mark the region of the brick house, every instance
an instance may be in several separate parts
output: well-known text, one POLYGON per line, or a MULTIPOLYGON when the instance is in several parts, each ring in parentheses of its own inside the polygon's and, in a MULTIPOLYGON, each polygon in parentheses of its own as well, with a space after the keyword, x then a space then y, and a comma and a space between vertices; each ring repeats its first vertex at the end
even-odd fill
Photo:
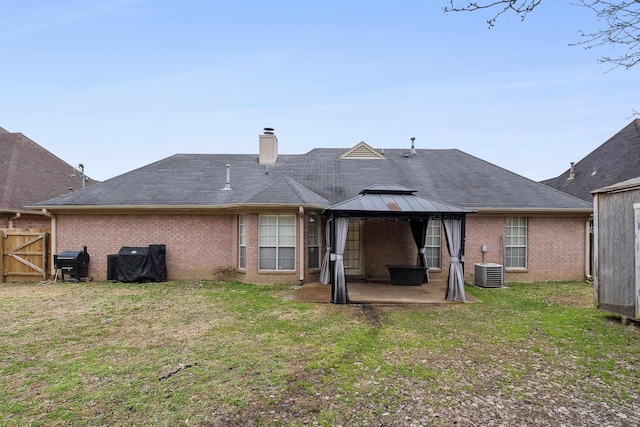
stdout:
MULTIPOLYGON (((541 183, 586 201, 590 204, 594 203, 593 191, 635 178, 640 177, 640 119, 635 119, 617 133, 579 161, 570 163, 570 168, 557 177, 541 181, 541 183)), ((589 278, 593 277, 595 260, 593 227, 591 227, 588 250, 590 254, 589 278)))
MULTIPOLYGON (((271 130, 266 129, 259 137, 257 154, 177 154, 85 189, 40 203, 35 206, 56 217, 53 252, 86 247, 91 255, 90 274, 94 280, 105 280, 107 268, 107 255, 115 253, 123 246, 166 245, 166 260, 169 279, 191 279, 214 278, 224 271, 237 271, 239 280, 254 283, 298 283, 318 280, 325 247, 325 209, 355 197, 365 188, 375 185, 395 185, 414 189, 419 196, 478 211, 466 217, 465 279, 473 281, 473 263, 499 262, 507 267, 505 281, 527 281, 584 279, 587 226, 593 208, 590 204, 455 149, 375 149, 362 142, 349 149, 319 148, 300 155, 282 155, 278 153, 278 140, 271 130)), ((344 260, 346 274, 381 279, 388 278, 387 264, 415 263, 416 247, 406 222, 377 219, 350 220, 344 260)), ((441 222, 429 221, 425 250, 432 279, 446 279, 449 260, 441 222)))
MULTIPOLYGON (((11 133, 0 127, 0 229, 7 228, 50 228, 50 218, 46 216, 40 211, 26 209, 26 207, 57 196, 81 189, 82 185, 81 171, 73 167, 39 145, 21 133, 11 133)), ((97 182, 86 177, 86 186, 91 185, 97 182)))
POLYGON ((640 119, 635 119, 617 133, 579 161, 570 163, 570 168, 557 177, 541 181, 544 184, 591 203, 593 202, 592 191, 638 177, 640 176, 640 119))

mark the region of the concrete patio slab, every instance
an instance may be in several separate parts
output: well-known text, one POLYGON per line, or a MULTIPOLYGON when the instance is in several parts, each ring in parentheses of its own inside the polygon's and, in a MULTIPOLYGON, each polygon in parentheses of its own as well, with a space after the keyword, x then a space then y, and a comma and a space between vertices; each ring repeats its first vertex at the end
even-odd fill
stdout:
MULTIPOLYGON (((445 281, 434 281, 420 286, 402 286, 392 285, 387 282, 347 282, 348 297, 350 303, 361 304, 452 304, 445 299, 446 285, 445 281)), ((304 284, 294 299, 298 302, 330 303, 331 286, 316 282, 304 284)), ((480 302, 477 298, 465 293, 467 302, 480 302)))

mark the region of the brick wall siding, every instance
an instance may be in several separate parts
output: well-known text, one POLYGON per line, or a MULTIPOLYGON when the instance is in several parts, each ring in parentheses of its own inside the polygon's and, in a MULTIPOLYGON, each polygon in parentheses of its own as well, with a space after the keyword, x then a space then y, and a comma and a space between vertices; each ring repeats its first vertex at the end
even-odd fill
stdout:
MULTIPOLYGON (((264 284, 280 283, 299 284, 299 252, 300 248, 296 248, 296 270, 284 272, 272 271, 258 271, 258 213, 246 214, 247 236, 247 267, 242 270, 238 270, 238 214, 222 215, 153 215, 141 214, 119 215, 57 215, 57 252, 68 250, 81 250, 86 244, 90 259, 89 274, 93 280, 106 280, 107 264, 107 255, 117 253, 122 246, 147 246, 151 244, 166 244, 166 261, 169 280, 214 279, 231 277, 223 271, 235 270, 234 278, 244 282, 264 284)), ((305 281, 318 280, 319 270, 315 269, 305 274, 305 281)), ((297 238, 295 243, 299 242, 300 229, 298 221, 296 221, 297 238)))
MULTIPOLYGON (((506 270, 505 282, 525 282, 555 280, 583 280, 585 276, 585 225, 586 217, 563 218, 559 217, 528 217, 528 268, 524 270, 506 270)), ((413 241, 407 221, 385 221, 373 220, 364 223, 364 239, 365 275, 373 278, 384 279, 389 277, 386 264, 414 264, 417 254, 417 250, 413 241)), ((502 237, 506 232, 506 216, 468 215, 466 223, 465 259, 465 279, 473 284, 474 264, 484 262, 502 264, 502 237), (487 245, 487 251, 483 256, 482 245, 487 245)), ((449 257, 443 228, 441 253, 443 270, 430 270, 430 279, 445 280, 448 274, 449 257)))
MULTIPOLYGON (((150 244, 165 244, 167 248, 167 269, 170 280, 219 278, 220 270, 237 269, 238 255, 238 218, 237 214, 204 215, 156 215, 138 214, 116 215, 66 215, 57 216, 57 251, 80 250, 86 245, 91 258, 89 272, 94 280, 106 280, 106 255, 117 253, 122 246, 146 246, 150 244)), ((528 269, 524 271, 507 271, 505 281, 584 280, 585 218, 528 217, 528 269)), ((417 254, 407 221, 389 221, 373 220, 364 222, 363 248, 365 264, 365 275, 373 278, 388 279, 387 264, 414 264, 417 254)), ((465 279, 473 283, 473 264, 480 262, 502 263, 502 238, 506 230, 506 216, 468 215, 466 226, 465 279), (480 247, 485 243, 489 250, 483 255, 480 247)), ((300 250, 307 250, 299 247, 300 223, 296 220, 296 270, 284 272, 258 271, 258 213, 250 213, 246 215, 247 229, 247 267, 235 276, 240 281, 263 284, 275 283, 298 284, 300 279, 299 264, 300 250)), ((443 231, 442 244, 442 270, 430 270, 431 279, 447 279, 449 258, 443 231)), ((305 281, 318 281, 319 270, 308 270, 305 265, 305 281)), ((319 252, 323 257, 326 249, 322 245, 319 252)), ((325 230, 323 225, 320 231, 323 242, 325 230)), ((305 215, 305 236, 307 220, 305 215)))
POLYGON ((106 280, 107 264, 107 254, 117 254, 122 246, 147 246, 151 244, 165 244, 168 276, 169 280, 188 279, 215 278, 217 269, 237 266, 237 215, 143 215, 129 214, 127 215, 57 215, 57 251, 72 250, 80 250, 86 245, 90 256, 89 275, 95 280, 106 280))
MULTIPOLYGON (((51 227, 51 222, 49 218, 42 216, 36 216, 22 215, 20 218, 13 220, 13 228, 28 228, 47 229, 51 227)), ((9 217, 2 217, 0 220, 0 228, 9 228, 9 217)))

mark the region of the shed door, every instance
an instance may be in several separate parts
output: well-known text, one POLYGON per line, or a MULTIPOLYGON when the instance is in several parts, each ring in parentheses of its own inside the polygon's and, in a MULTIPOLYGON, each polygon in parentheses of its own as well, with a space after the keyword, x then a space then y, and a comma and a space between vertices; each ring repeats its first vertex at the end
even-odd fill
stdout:
POLYGON ((349 223, 347 238, 343 258, 346 275, 359 275, 363 274, 362 249, 363 222, 359 220, 350 220, 349 223))

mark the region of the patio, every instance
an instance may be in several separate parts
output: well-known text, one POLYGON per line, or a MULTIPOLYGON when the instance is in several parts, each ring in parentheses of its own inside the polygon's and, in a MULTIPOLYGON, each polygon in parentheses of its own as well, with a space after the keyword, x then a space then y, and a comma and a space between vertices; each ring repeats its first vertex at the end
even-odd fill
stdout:
MULTIPOLYGON (((418 286, 401 286, 393 285, 389 282, 348 281, 348 297, 349 303, 360 304, 453 304, 445 298, 447 282, 441 280, 433 280, 429 283, 418 286)), ((295 299, 296 302, 322 303, 329 303, 331 295, 331 285, 326 285, 319 282, 312 282, 303 284, 295 299)), ((479 302, 481 301, 465 292, 466 302, 479 302)))

